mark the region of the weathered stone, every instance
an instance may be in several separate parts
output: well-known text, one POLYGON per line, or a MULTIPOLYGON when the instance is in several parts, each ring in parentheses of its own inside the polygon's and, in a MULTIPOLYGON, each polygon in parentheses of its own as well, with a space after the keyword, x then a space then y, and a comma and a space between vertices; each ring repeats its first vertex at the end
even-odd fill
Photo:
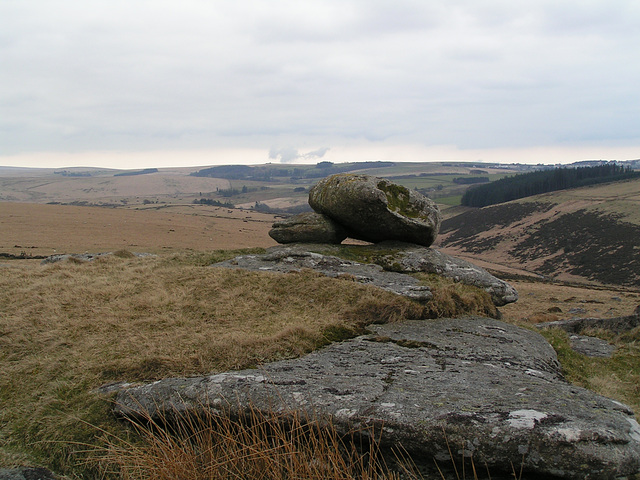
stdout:
POLYGON ((243 255, 211 266, 216 267, 232 268, 256 271, 267 271, 285 273, 308 268, 330 277, 336 277, 348 275, 350 279, 366 284, 370 284, 391 292, 422 302, 428 302, 433 296, 428 286, 421 285, 417 279, 408 275, 394 272, 388 272, 378 265, 364 264, 345 260, 337 257, 308 252, 300 249, 285 247, 276 247, 263 255, 243 255))
POLYGON ((611 358, 614 351, 615 347, 604 340, 594 337, 573 334, 569 336, 571 348, 575 351, 589 357, 611 358))
MULTIPOLYGON (((310 252, 339 255, 345 255, 352 249, 356 249, 359 256, 367 258, 369 262, 383 267, 385 271, 401 273, 414 273, 421 272, 437 274, 452 279, 457 282, 475 286, 488 292, 494 304, 500 306, 517 301, 518 293, 514 287, 490 274, 485 270, 467 261, 450 256, 432 248, 422 247, 418 245, 399 242, 382 242, 374 245, 349 245, 341 246, 321 244, 289 244, 286 248, 286 256, 307 256, 310 252)), ((274 258, 279 261, 280 253, 284 247, 276 246, 267 250, 271 256, 260 258, 264 261, 274 258)), ((307 263, 304 267, 316 269, 316 264, 307 263)), ((262 264, 259 269, 264 270, 270 267, 266 264, 262 264)))
POLYGON ((436 249, 398 242, 384 242, 375 245, 364 247, 375 253, 380 252, 376 257, 376 262, 386 269, 407 273, 423 272, 437 274, 465 284, 472 285, 485 290, 491 295, 492 300, 497 307, 518 301, 518 293, 516 289, 506 282, 495 277, 482 268, 467 261, 444 253, 436 249))
POLYGON ((525 471, 524 478, 610 479, 640 471, 640 427, 627 406, 568 383, 562 378, 554 349, 537 333, 487 318, 468 318, 415 321, 371 326, 372 334, 331 345, 299 359, 275 362, 256 369, 222 373, 204 377, 168 379, 129 389, 118 394, 115 411, 119 416, 160 418, 173 413, 194 414, 206 409, 216 414, 239 415, 251 408, 261 411, 302 411, 313 417, 329 419, 341 433, 366 428, 362 435, 376 434, 386 455, 393 455, 386 449, 401 446, 420 469, 426 471, 436 458, 442 468, 449 463, 449 445, 455 458, 472 455, 476 466, 487 466, 493 478, 499 478, 500 472, 525 471))
POLYGON ((294 243, 320 243, 339 244, 348 237, 346 230, 327 216, 313 212, 305 212, 275 223, 269 233, 270 236, 279 243, 283 244, 294 243))
POLYGON ((617 334, 634 329, 640 325, 640 304, 635 310, 633 314, 627 316, 604 318, 575 318, 557 321, 541 323, 536 325, 539 328, 559 328, 571 333, 579 334, 588 329, 605 329, 617 334))
POLYGON ((309 203, 314 210, 328 216, 348 230, 350 237, 373 242, 388 240, 398 240, 428 246, 432 244, 438 233, 441 219, 439 209, 433 201, 417 192, 384 179, 366 175, 350 174, 336 174, 321 180, 309 191, 309 203))
POLYGON ((155 254, 147 253, 140 253, 123 251, 121 252, 85 253, 81 254, 57 254, 49 256, 43 259, 41 263, 43 265, 60 262, 71 261, 86 262, 90 262, 100 258, 102 258, 113 255, 119 256, 125 258, 131 258, 136 257, 141 258, 151 256, 155 256, 155 254))
POLYGON ((39 467, 20 467, 18 468, 0 468, 0 480, 56 480, 55 475, 47 469, 39 467))

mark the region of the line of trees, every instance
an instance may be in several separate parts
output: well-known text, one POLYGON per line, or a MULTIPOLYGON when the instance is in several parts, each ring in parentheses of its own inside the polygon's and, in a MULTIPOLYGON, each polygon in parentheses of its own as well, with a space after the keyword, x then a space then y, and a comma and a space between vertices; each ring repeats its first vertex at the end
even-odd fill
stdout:
POLYGON ((298 179, 319 178, 334 174, 369 168, 383 168, 395 166, 394 162, 376 161, 371 161, 354 163, 336 164, 326 161, 321 161, 314 166, 302 167, 295 167, 289 168, 275 165, 261 166, 227 165, 210 167, 191 173, 190 176, 220 178, 234 180, 273 181, 277 178, 289 177, 293 180, 298 179))
POLYGON ((155 173, 159 172, 157 168, 146 168, 146 169, 135 171, 128 171, 114 174, 114 177, 127 176, 134 176, 155 173))
POLYGON ((491 183, 472 187, 467 190, 461 200, 461 205, 475 207, 483 207, 543 193, 572 188, 639 177, 640 173, 635 171, 628 167, 611 162, 606 164, 591 167, 563 168, 526 173, 504 178, 491 183))

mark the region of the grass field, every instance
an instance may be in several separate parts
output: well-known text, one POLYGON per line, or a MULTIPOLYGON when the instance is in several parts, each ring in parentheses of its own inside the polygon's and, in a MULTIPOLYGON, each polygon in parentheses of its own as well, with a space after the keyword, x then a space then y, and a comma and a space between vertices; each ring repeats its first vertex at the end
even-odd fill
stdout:
POLYGON ((33 203, 20 203, 0 202, 0 253, 35 255, 50 255, 56 253, 96 253, 126 248, 138 252, 161 253, 195 250, 206 250, 271 246, 277 244, 267 235, 275 218, 271 215, 255 212, 202 205, 145 205, 129 209, 124 208, 84 207, 65 205, 45 205, 33 203))
MULTIPOLYGON (((100 478, 103 466, 87 462, 87 450, 107 446, 106 431, 140 445, 140 439, 110 416, 110 395, 95 390, 110 382, 151 380, 173 375, 194 375, 258 365, 272 360, 297 356, 330 342, 358 333, 368 322, 430 317, 437 309, 441 315, 457 315, 482 309, 482 294, 443 281, 436 286, 438 305, 426 310, 401 297, 342 279, 330 279, 308 272, 286 275, 213 269, 207 265, 234 255, 239 248, 261 249, 276 244, 267 234, 275 217, 245 210, 195 205, 175 200, 170 204, 142 204, 108 208, 0 202, 0 253, 43 255, 55 253, 117 252, 90 263, 72 262, 43 265, 37 260, 0 260, 0 465, 41 464, 73 478, 100 478), (130 252, 151 252, 158 256, 134 258, 130 252), (449 302, 453 298, 465 299, 462 303, 449 302)), ((630 314, 640 302, 639 291, 602 286, 598 288, 536 281, 518 277, 512 281, 520 293, 519 302, 500 308, 504 320, 531 328, 537 322, 581 316, 606 317, 630 314)), ((544 333, 557 351, 568 380, 628 404, 640 412, 640 330, 616 336, 595 332, 618 347, 612 359, 589 359, 570 350, 567 335, 557 330, 544 333)))
MULTIPOLYGON (((256 366, 268 361, 299 356, 326 343, 359 333, 367 323, 431 316, 435 307, 427 309, 403 297, 347 280, 333 279, 311 272, 284 275, 211 268, 207 265, 235 254, 231 251, 134 258, 129 251, 120 251, 92 262, 71 262, 43 265, 31 260, 3 266, 0 281, 0 397, 0 465, 38 462, 60 472, 94 474, 83 465, 85 445, 100 445, 100 429, 121 435, 127 434, 109 414, 109 397, 95 393, 96 388, 112 382, 148 381, 168 376, 195 375, 256 366)), ((455 290, 459 299, 450 311, 447 302, 438 307, 446 314, 477 313, 489 299, 486 293, 452 284, 434 286, 435 296, 448 299, 455 290)))

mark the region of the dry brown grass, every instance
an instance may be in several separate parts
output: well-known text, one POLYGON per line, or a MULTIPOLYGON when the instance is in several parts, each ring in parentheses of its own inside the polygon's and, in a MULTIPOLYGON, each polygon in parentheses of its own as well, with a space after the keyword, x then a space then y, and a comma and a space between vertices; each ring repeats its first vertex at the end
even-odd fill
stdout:
POLYGON ((456 317, 466 315, 474 315, 487 316, 495 318, 499 317, 499 312, 493 303, 489 294, 483 290, 434 275, 417 275, 422 279, 425 284, 430 285, 433 293, 433 300, 426 306, 428 313, 425 315, 430 318, 451 317, 456 317))
POLYGON ((519 298, 517 302, 500 308, 504 319, 511 322, 526 321, 532 323, 538 323, 544 321, 562 320, 577 317, 583 317, 604 318, 630 315, 640 303, 640 292, 613 288, 592 288, 580 286, 574 286, 557 283, 531 282, 520 280, 508 281, 518 290, 519 298))
POLYGON ((390 472, 380 454, 376 434, 371 428, 340 436, 331 422, 306 416, 296 411, 265 414, 251 409, 247 414, 237 419, 208 413, 198 417, 188 416, 174 411, 169 422, 159 422, 149 418, 132 422, 132 426, 143 441, 135 442, 111 436, 95 458, 103 469, 126 480, 165 479, 196 480, 223 480, 227 479, 266 480, 294 479, 315 480, 340 480, 357 478, 361 480, 387 480, 400 478, 398 474, 390 472))
POLYGON ((273 246, 277 244, 267 235, 275 218, 271 215, 247 211, 202 205, 179 205, 160 208, 155 206, 132 209, 0 202, 0 222, 2 229, 0 240, 0 253, 36 255, 51 255, 55 253, 95 253, 125 249, 138 252, 169 253, 191 250, 203 250, 261 247, 273 246))
POLYGON ((193 375, 254 366, 265 362, 298 356, 328 342, 356 334, 364 324, 421 316, 424 312, 415 303, 394 294, 346 280, 331 279, 309 271, 285 275, 230 270, 201 266, 220 255, 200 255, 142 258, 132 258, 124 251, 90 262, 70 262, 45 265, 21 263, 3 267, 0 279, 0 425, 0 465, 28 461, 23 452, 35 452, 37 459, 64 472, 76 462, 76 450, 69 441, 93 442, 94 432, 77 420, 118 429, 110 419, 108 401, 90 391, 112 381, 140 381, 179 375, 193 375))
MULTIPOLYGON (((194 253, 162 257, 136 258, 124 249, 92 262, 70 262, 46 265, 22 260, 0 268, 0 465, 40 462, 58 471, 90 476, 96 473, 77 465, 83 461, 77 443, 94 444, 100 441, 98 431, 86 423, 117 434, 124 432, 111 416, 108 398, 93 392, 95 388, 113 381, 141 381, 176 375, 194 375, 252 366, 278 359, 295 357, 324 344, 358 333, 368 323, 471 313, 487 313, 487 295, 459 284, 423 276, 424 281, 432 285, 435 300, 425 308, 399 296, 345 279, 329 279, 311 271, 283 275, 210 268, 205 265, 221 260, 235 252, 194 253)), ((565 339, 553 340, 574 381, 630 404, 637 405, 630 397, 638 398, 638 335, 616 339, 620 353, 614 360, 586 360, 567 351, 565 339)), ((602 291, 595 296, 586 290, 560 290, 547 286, 519 284, 522 304, 503 308, 509 321, 519 321, 549 302, 566 308, 572 304, 603 309, 609 305, 590 303, 613 293, 602 291)), ((638 299, 618 293, 625 308, 638 299)))

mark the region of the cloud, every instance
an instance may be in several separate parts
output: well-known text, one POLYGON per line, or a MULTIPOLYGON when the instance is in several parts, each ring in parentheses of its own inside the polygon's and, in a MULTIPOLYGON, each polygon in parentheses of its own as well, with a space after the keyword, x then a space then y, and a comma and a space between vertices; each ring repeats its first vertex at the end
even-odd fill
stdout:
POLYGON ((311 160, 311 161, 322 158, 330 149, 329 147, 324 147, 305 153, 300 153, 297 149, 291 148, 276 148, 272 147, 269 152, 269 159, 277 160, 283 163, 292 163, 298 160, 311 160))
POLYGON ((25 2, 0 2, 3 26, 0 43, 0 156, 30 152, 141 151, 244 148, 259 148, 280 162, 321 159, 329 149, 301 152, 292 147, 269 147, 276 145, 346 145, 365 140, 393 145, 454 145, 460 149, 511 148, 578 143, 583 141, 640 143, 636 114, 640 109, 640 68, 636 47, 640 42, 640 6, 631 0, 541 0, 529 3, 498 0, 453 0, 441 3, 410 0, 310 0, 306 2, 246 0, 159 2, 32 0, 25 2))

